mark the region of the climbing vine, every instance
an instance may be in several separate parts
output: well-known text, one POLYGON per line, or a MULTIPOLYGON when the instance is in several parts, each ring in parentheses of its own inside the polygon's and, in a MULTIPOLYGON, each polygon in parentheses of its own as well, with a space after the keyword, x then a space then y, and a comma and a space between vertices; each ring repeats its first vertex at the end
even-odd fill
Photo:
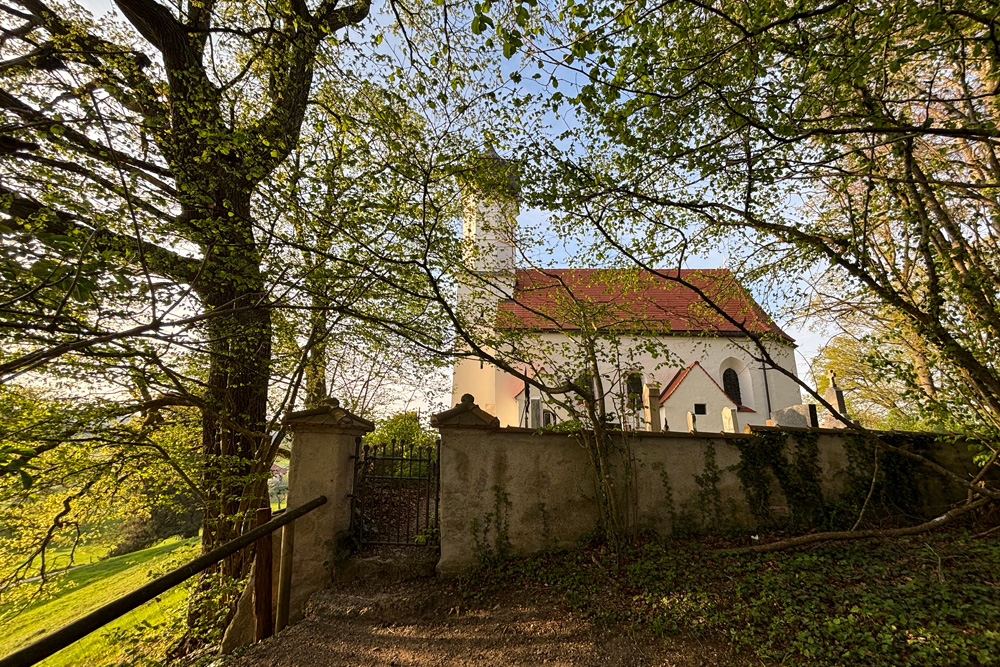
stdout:
MULTIPOLYGON (((819 462, 819 433, 771 431, 757 433, 753 438, 737 443, 742 457, 736 469, 752 515, 759 528, 786 527, 796 529, 811 527, 826 529, 842 529, 856 527, 864 520, 868 522, 888 514, 911 515, 917 511, 920 501, 919 472, 912 461, 893 453, 879 450, 867 435, 844 433, 842 439, 846 461, 844 490, 828 498, 823 491, 823 472, 819 462), (773 499, 776 484, 788 507, 788 517, 783 521, 773 510, 782 504, 773 499)), ((893 446, 927 449, 930 440, 909 434, 883 434, 893 446)))
POLYGON ((482 521, 476 518, 471 519, 470 526, 474 542, 474 549, 478 560, 483 567, 497 564, 509 558, 512 550, 509 534, 509 514, 512 504, 508 495, 500 485, 496 485, 492 488, 494 495, 494 502, 493 509, 485 514, 482 521))
POLYGON ((777 431, 757 434, 753 439, 737 442, 742 457, 737 468, 737 475, 744 489, 751 512, 759 527, 770 528, 779 524, 772 510, 773 483, 776 481, 787 503, 791 526, 797 528, 825 524, 827 509, 822 491, 817 434, 809 432, 796 433, 794 441, 789 442, 788 433, 777 431))
MULTIPOLYGON (((918 513, 921 502, 920 481, 926 472, 916 463, 897 454, 879 449, 869 436, 861 434, 846 434, 843 441, 848 463, 847 469, 848 479, 847 489, 838 500, 841 510, 853 514, 860 510, 863 501, 868 501, 867 516, 874 518, 890 512, 897 515, 912 515, 918 513)), ((882 433, 880 439, 895 447, 911 449, 928 456, 933 437, 913 434, 882 433)))
POLYGON ((673 490, 668 471, 661 468, 659 474, 661 480, 662 492, 662 506, 666 509, 670 522, 670 529, 673 534, 679 534, 681 521, 674 502, 673 490))
POLYGON ((702 474, 695 476, 695 481, 698 488, 698 504, 702 517, 702 527, 717 530, 722 529, 723 519, 722 497, 718 486, 721 480, 721 471, 717 465, 715 445, 710 441, 705 445, 704 454, 704 468, 702 474))

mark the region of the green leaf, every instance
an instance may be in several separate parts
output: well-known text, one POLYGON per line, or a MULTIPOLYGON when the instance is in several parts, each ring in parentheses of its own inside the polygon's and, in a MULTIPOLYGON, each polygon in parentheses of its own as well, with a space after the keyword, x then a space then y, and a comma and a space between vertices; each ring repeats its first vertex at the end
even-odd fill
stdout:
POLYGON ((31 274, 38 278, 43 279, 48 278, 58 265, 56 262, 50 259, 43 258, 35 262, 30 269, 31 274))

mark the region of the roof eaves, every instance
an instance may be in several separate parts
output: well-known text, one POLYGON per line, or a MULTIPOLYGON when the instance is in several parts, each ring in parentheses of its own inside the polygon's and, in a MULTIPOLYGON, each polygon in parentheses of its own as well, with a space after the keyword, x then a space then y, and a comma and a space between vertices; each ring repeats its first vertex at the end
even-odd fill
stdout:
POLYGON ((701 369, 706 376, 726 399, 736 407, 738 412, 756 412, 745 406, 737 404, 723 389, 718 383, 697 360, 690 364, 687 368, 680 370, 668 384, 661 395, 659 402, 660 406, 667 401, 689 374, 692 369, 696 366, 701 369))
POLYGON ((659 404, 661 405, 668 400, 675 390, 681 384, 695 364, 699 363, 696 361, 687 367, 679 370, 669 382, 668 382, 660 396, 659 404))

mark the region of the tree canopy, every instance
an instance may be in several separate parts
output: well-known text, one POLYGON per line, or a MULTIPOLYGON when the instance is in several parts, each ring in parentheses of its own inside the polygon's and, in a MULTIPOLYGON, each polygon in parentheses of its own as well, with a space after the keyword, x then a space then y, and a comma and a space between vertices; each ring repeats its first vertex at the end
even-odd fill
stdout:
MULTIPOLYGON (((169 466, 204 506, 203 549, 211 548, 241 533, 266 495, 266 476, 282 442, 281 417, 297 405, 322 398, 348 357, 409 344, 419 369, 450 353, 452 337, 440 305, 448 300, 454 253, 457 185, 454 178, 489 127, 480 104, 487 94, 462 48, 467 33, 452 7, 331 1, 275 3, 120 1, 118 15, 95 19, 78 6, 25 0, 1 8, 3 58, 0 62, 0 153, 0 382, 48 393, 56 406, 101 404, 86 428, 121 445, 101 463, 145 452, 169 466), (182 419, 199 433, 183 453, 148 446, 164 426, 182 419)), ((3 466, 12 484, 39 482, 57 467, 55 449, 4 431, 3 466)), ((248 569, 246 553, 225 561, 221 574, 240 578, 248 569)), ((80 489, 53 485, 53 502, 80 489)))
POLYGON ((523 76, 536 63, 549 88, 541 97, 550 108, 579 119, 579 127, 538 150, 537 181, 551 184, 538 198, 598 232, 599 242, 619 256, 649 266, 682 262, 694 252, 720 251, 748 277, 812 275, 812 288, 861 314, 875 308, 893 320, 886 334, 925 340, 927 361, 948 385, 947 391, 922 405, 943 421, 960 410, 962 431, 988 435, 1000 426, 1000 378, 995 363, 1000 163, 997 158, 1000 49, 995 38, 999 10, 989 2, 798 2, 787 5, 759 3, 576 3, 571 0, 532 11, 530 3, 514 3, 514 11, 488 10, 500 38, 524 52, 523 76))

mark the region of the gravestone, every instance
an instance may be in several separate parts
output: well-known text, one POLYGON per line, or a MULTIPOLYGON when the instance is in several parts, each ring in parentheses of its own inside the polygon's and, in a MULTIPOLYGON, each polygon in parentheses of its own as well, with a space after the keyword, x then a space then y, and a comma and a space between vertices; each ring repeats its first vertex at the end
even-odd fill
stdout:
POLYGON ((656 382, 644 384, 643 393, 644 418, 648 432, 661 432, 663 428, 660 421, 660 412, 659 405, 660 385, 656 382))
MULTIPOLYGON (((826 373, 830 383, 824 394, 824 400, 829 404, 842 416, 846 419, 849 419, 843 390, 836 385, 836 374, 832 369, 826 373)), ((850 428, 847 424, 832 413, 828 410, 822 427, 829 428, 850 428)))
POLYGON ((775 425, 780 426, 811 428, 815 428, 819 427, 819 422, 817 408, 815 404, 799 404, 780 410, 775 411, 771 413, 771 420, 775 425))
POLYGON ((726 407, 722 409, 722 417, 723 431, 729 433, 736 433, 740 432, 739 427, 738 412, 736 408, 726 407))

